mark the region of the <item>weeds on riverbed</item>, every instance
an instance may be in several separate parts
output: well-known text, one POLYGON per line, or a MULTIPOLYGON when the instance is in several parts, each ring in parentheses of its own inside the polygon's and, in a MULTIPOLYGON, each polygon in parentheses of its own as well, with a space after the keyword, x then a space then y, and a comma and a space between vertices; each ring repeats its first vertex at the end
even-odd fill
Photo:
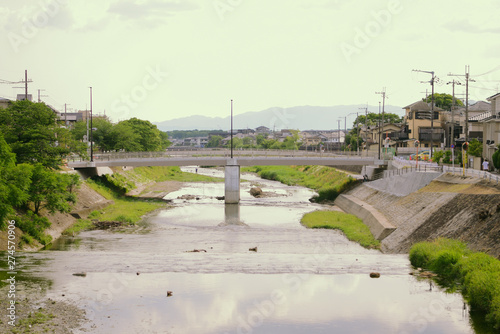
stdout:
POLYGON ((491 323, 497 328, 500 328, 500 261, 497 259, 484 253, 477 252, 473 252, 463 243, 457 240, 453 240, 444 238, 439 238, 431 242, 423 242, 413 245, 409 254, 412 265, 432 270, 445 280, 446 284, 452 287, 457 285, 461 286, 462 293, 471 306, 472 310, 482 311, 486 313, 486 320, 491 323))
POLYGON ((80 219, 75 223, 68 228, 62 232, 63 235, 72 236, 79 233, 79 232, 91 229, 93 226, 92 222, 90 220, 80 219))
POLYGON ((113 221, 111 220, 121 221, 129 223, 135 223, 141 220, 142 216, 150 212, 160 208, 165 207, 165 203, 162 200, 144 199, 124 196, 117 192, 109 188, 98 180, 90 179, 86 181, 91 188, 99 193, 108 200, 113 200, 115 204, 111 204, 100 212, 93 213, 93 217, 100 220, 106 220, 113 221))
POLYGON ((349 187, 356 180, 344 172, 339 171, 332 167, 320 166, 254 166, 256 167, 246 168, 244 170, 258 173, 260 177, 281 182, 288 185, 297 185, 307 187, 317 191, 318 195, 315 199, 316 202, 327 201, 333 201, 341 193, 349 187))
POLYGON ((315 212, 308 213, 303 216, 301 220, 301 224, 309 228, 337 229, 342 231, 349 240, 359 243, 363 247, 367 248, 380 249, 380 241, 375 239, 367 226, 362 221, 362 220, 353 215, 335 211, 313 211, 315 212))

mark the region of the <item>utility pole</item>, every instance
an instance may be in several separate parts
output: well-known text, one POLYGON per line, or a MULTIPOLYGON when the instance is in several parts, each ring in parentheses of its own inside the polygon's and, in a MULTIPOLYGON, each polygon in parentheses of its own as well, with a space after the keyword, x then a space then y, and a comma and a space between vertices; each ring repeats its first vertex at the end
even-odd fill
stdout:
POLYGON ((357 155, 359 155, 359 124, 358 120, 359 114, 360 113, 356 112, 356 117, 357 115, 356 119, 357 135, 357 155))
POLYGON ((338 123, 338 146, 340 152, 340 124, 341 120, 339 118, 338 123))
POLYGON ((450 146, 452 145, 454 146, 455 144, 454 131, 454 124, 455 126, 454 119, 454 111, 456 103, 455 92, 455 85, 461 85, 461 83, 459 81, 453 80, 452 81, 447 83, 448 84, 452 84, 452 98, 451 117, 451 124, 452 122, 451 131, 451 135, 450 146))
POLYGON ((430 83, 432 88, 431 99, 431 129, 430 150, 430 159, 432 159, 433 147, 434 128, 433 124, 434 118, 434 91, 435 77, 435 73, 436 72, 432 71, 413 70, 413 71, 431 74, 431 78, 430 83))
POLYGON ((46 97, 49 95, 41 95, 41 91, 45 91, 45 89, 38 89, 38 100, 39 104, 41 101, 41 97, 46 97))
POLYGON ((25 84, 25 100, 28 100, 28 85, 27 70, 25 70, 25 82, 24 80, 25 84))
MULTIPOLYGON (((386 88, 385 86, 381 92, 375 92, 375 94, 379 94, 382 95, 382 100, 383 98, 382 105, 382 123, 381 128, 379 131, 379 133, 380 134, 383 129, 384 125, 385 104, 386 92, 386 88)), ((379 148, 381 145, 381 136, 379 135, 379 142, 380 140, 379 148)), ((380 158, 380 148, 379 150, 379 160, 380 158)))
POLYGON ((231 159, 233 159, 233 101, 231 98, 231 135, 230 139, 231 153, 231 159))
POLYGON ((367 109, 368 103, 367 106, 363 108, 357 108, 360 109, 364 109, 365 111, 365 135, 364 138, 366 143, 367 139, 367 111, 368 107, 367 109))
POLYGON ((379 100, 379 109, 378 126, 378 158, 380 161, 381 157, 381 130, 380 123, 381 125, 380 119, 381 107, 381 103, 379 100))
POLYGON ((475 82, 475 80, 471 79, 470 76, 470 66, 466 64, 465 69, 465 73, 464 75, 452 74, 450 73, 447 75, 452 76, 465 76, 466 86, 466 93, 465 114, 465 142, 469 141, 468 120, 468 104, 469 106, 468 98, 469 94, 468 93, 468 89, 469 81, 475 82))
POLYGON ((92 117, 93 119, 92 110, 92 87, 88 87, 90 88, 90 132, 91 156, 91 160, 89 161, 93 162, 93 128, 92 117))

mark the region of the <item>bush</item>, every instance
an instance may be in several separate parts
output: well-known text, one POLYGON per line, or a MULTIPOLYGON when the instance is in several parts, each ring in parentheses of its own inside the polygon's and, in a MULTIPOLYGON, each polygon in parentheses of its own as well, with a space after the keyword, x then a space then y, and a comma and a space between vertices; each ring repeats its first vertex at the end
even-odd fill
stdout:
POLYGON ((448 150, 444 152, 444 156, 442 162, 448 164, 452 163, 451 158, 452 160, 452 152, 449 150, 448 150))
POLYGON ((438 165, 441 159, 444 155, 444 151, 435 151, 437 152, 433 152, 433 154, 432 161, 438 163, 438 165))
POLYGON ((21 229, 25 233, 37 240, 42 244, 45 245, 49 244, 52 240, 51 236, 45 234, 44 232, 51 224, 49 220, 45 217, 41 217, 35 214, 30 211, 28 211, 26 215, 18 218, 17 221, 17 227, 21 229))
POLYGON ((497 169, 500 169, 500 144, 498 148, 495 152, 492 157, 493 166, 497 169))
POLYGON ((133 224, 134 222, 134 220, 130 217, 123 215, 118 215, 120 216, 116 216, 115 221, 124 222, 124 223, 133 224))
POLYGON ((410 260, 412 265, 429 269, 440 275, 440 277, 448 279, 449 284, 455 281, 461 284, 463 294, 470 304, 472 309, 487 312, 486 320, 498 328, 500 328, 500 261, 497 259, 484 253, 474 253, 467 248, 465 244, 460 241, 442 238, 440 238, 432 242, 423 242, 413 245, 410 251, 410 260))

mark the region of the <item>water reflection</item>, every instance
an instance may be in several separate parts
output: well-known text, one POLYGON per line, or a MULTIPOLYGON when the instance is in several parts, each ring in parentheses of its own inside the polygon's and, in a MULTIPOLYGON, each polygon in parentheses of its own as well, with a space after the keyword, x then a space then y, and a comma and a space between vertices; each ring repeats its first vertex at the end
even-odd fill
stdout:
POLYGON ((240 205, 238 204, 225 204, 224 207, 225 220, 218 225, 219 227, 226 226, 234 225, 235 226, 247 226, 242 220, 241 222, 240 213, 240 205))
POLYGON ((120 333, 151 332, 194 333, 317 333, 321 332, 346 333, 473 333, 468 324, 468 319, 462 317, 463 301, 459 295, 448 295, 437 288, 429 292, 427 282, 419 281, 412 277, 384 276, 379 279, 372 279, 365 275, 325 275, 295 274, 273 275, 165 273, 135 275, 131 274, 122 277, 123 287, 117 284, 113 274, 95 273, 84 279, 74 279, 72 283, 62 287, 70 296, 72 292, 90 291, 96 297, 105 290, 109 290, 111 280, 116 292, 107 296, 105 303, 89 304, 88 314, 94 316, 93 321, 100 324, 98 333, 113 332, 120 333), (166 290, 174 291, 172 297, 166 298, 166 290))
POLYGON ((322 206, 309 203, 310 191, 269 181, 262 181, 263 187, 285 196, 255 199, 248 194, 243 194, 241 204, 226 205, 212 197, 223 194, 223 184, 190 184, 172 195, 175 207, 148 218, 149 234, 122 234, 111 231, 92 231, 81 233, 75 243, 62 241, 58 252, 48 251, 28 255, 32 260, 47 259, 37 270, 54 282, 49 297, 58 300, 63 293, 85 309, 92 321, 87 328, 87 333, 297 333, 474 333, 463 310, 463 300, 459 294, 446 294, 428 280, 419 280, 408 274, 410 267, 406 254, 382 254, 375 250, 369 250, 349 241, 336 230, 309 230, 300 225, 301 216, 322 206), (201 198, 192 200, 176 199, 186 193, 201 198), (381 272, 381 279, 371 279, 368 275, 372 271, 381 272), (73 272, 87 272, 87 277, 74 277, 73 272), (168 298, 166 291, 173 291, 173 296, 168 298), (258 246, 258 253, 248 250, 258 246), (192 252, 193 248, 206 251, 192 252))

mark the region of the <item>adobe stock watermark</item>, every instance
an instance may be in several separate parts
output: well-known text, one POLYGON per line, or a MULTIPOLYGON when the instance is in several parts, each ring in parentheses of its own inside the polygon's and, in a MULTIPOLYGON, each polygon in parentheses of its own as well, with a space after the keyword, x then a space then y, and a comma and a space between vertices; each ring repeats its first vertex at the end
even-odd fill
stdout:
POLYGON ((471 75, 471 78, 475 81, 470 83, 469 90, 470 94, 469 99, 477 101, 486 100, 486 98, 494 95, 500 92, 500 66, 498 66, 484 73, 477 75, 471 75))
POLYGON ((295 266, 293 273, 287 273, 282 276, 283 288, 275 289, 270 293, 268 297, 261 300, 253 302, 253 307, 249 308, 245 314, 237 316, 237 326, 234 333, 241 334, 253 334, 254 330, 262 326, 266 320, 272 317, 278 310, 282 306, 288 303, 286 291, 296 293, 307 281, 313 277, 313 272, 317 272, 318 268, 322 268, 328 257, 335 253, 332 246, 334 242, 331 236, 324 236, 314 245, 314 254, 295 266))
POLYGON ((280 108, 274 108, 273 113, 273 117, 270 119, 269 124, 269 129, 273 130, 277 128, 280 129, 284 129, 289 128, 292 119, 293 120, 296 116, 293 114, 289 114, 287 110, 288 109, 280 108))
POLYGON ((422 307, 417 311, 413 312, 408 319, 410 325, 404 330, 398 333, 400 334, 419 333, 424 333, 428 327, 429 322, 433 322, 442 317, 445 312, 455 303, 459 300, 456 294, 449 294, 442 292, 440 296, 435 298, 430 301, 427 307, 422 307))
POLYGON ((51 19, 53 19, 61 11, 61 7, 68 4, 68 0, 51 0, 47 2, 43 1, 39 3, 39 10, 30 18, 25 18, 18 33, 13 32, 9 32, 7 37, 15 53, 19 52, 21 46, 27 44, 35 37, 36 37, 40 30, 48 25, 51 19))
POLYGON ((149 95, 153 91, 159 87, 169 75, 168 73, 163 71, 157 64, 155 68, 149 67, 146 69, 146 73, 143 78, 140 84, 133 87, 128 94, 123 94, 111 104, 112 113, 120 114, 124 118, 128 117, 132 109, 137 108, 141 102, 143 102, 149 95))
POLYGON ((340 43, 340 48, 348 64, 352 61, 353 56, 361 54, 362 50, 369 46, 374 38, 378 37, 392 22, 393 16, 399 14, 403 9, 400 0, 390 0, 387 5, 388 8, 377 11, 372 11, 371 14, 372 20, 365 23, 364 27, 361 28, 357 27, 354 29, 355 33, 352 43, 344 42, 340 43))
POLYGON ((226 14, 232 12, 243 3, 243 0, 216 0, 213 2, 213 6, 219 17, 221 21, 224 21, 226 14))

